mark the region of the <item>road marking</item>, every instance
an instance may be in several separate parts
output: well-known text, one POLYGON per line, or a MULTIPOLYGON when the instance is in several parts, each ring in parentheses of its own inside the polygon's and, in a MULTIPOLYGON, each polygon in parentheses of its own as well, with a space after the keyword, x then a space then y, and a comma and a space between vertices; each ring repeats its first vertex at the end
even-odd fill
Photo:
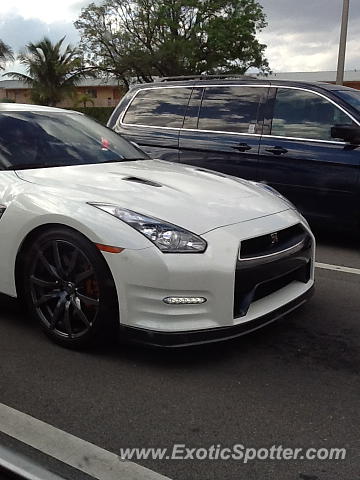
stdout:
POLYGON ((335 271, 338 271, 346 273, 355 274, 360 275, 360 269, 353 268, 342 266, 333 265, 321 263, 316 262, 315 265, 318 268, 335 271))
POLYGON ((170 480, 169 478, 152 471, 133 462, 120 460, 119 456, 81 439, 17 410, 0 403, 0 431, 50 456, 99 480, 170 480))

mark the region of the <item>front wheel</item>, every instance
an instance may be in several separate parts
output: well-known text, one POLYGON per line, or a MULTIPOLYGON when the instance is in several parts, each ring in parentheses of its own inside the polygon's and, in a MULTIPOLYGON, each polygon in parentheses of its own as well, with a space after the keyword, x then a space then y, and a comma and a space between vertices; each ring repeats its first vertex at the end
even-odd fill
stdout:
POLYGON ((41 234, 26 253, 23 274, 23 292, 27 307, 49 337, 64 346, 72 348, 80 348, 102 340, 112 332, 117 324, 118 314, 116 290, 109 268, 101 254, 94 245, 82 235, 72 230, 64 228, 59 228, 41 234))

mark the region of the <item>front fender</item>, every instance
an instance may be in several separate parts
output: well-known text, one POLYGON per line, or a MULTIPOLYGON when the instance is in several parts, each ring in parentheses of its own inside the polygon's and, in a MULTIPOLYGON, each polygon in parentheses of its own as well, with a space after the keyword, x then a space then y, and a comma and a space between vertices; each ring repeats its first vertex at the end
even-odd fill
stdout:
POLYGON ((38 227, 55 224, 69 227, 79 232, 95 243, 121 247, 127 249, 139 250, 152 247, 151 242, 128 225, 114 217, 86 203, 60 197, 44 195, 38 193, 22 193, 6 205, 6 209, 0 220, 0 237, 1 241, 0 258, 0 292, 12 296, 16 296, 15 271, 16 258, 26 237, 38 227))

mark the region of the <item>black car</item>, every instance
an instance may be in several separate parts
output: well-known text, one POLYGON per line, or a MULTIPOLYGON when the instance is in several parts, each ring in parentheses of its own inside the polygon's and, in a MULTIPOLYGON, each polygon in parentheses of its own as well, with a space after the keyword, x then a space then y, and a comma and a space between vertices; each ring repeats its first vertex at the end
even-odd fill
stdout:
POLYGON ((167 80, 156 83, 137 85, 130 90, 117 107, 109 121, 109 126, 139 145, 152 156, 175 162, 179 162, 269 184, 288 198, 309 218, 319 220, 345 222, 350 225, 360 225, 360 91, 332 84, 260 80, 252 78, 195 77, 191 79, 167 80))

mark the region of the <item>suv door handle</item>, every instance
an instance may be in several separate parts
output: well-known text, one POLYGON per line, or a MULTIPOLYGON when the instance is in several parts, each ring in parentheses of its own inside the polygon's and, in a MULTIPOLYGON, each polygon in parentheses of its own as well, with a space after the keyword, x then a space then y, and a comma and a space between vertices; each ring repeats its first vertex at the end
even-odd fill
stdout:
POLYGON ((273 147, 265 149, 265 151, 270 152, 268 153, 273 153, 275 155, 279 155, 288 153, 288 150, 282 147, 276 146, 274 147, 273 147))
POLYGON ((244 152, 250 150, 251 150, 252 147, 249 145, 245 143, 239 143, 239 144, 234 146, 234 148, 240 151, 244 152))

